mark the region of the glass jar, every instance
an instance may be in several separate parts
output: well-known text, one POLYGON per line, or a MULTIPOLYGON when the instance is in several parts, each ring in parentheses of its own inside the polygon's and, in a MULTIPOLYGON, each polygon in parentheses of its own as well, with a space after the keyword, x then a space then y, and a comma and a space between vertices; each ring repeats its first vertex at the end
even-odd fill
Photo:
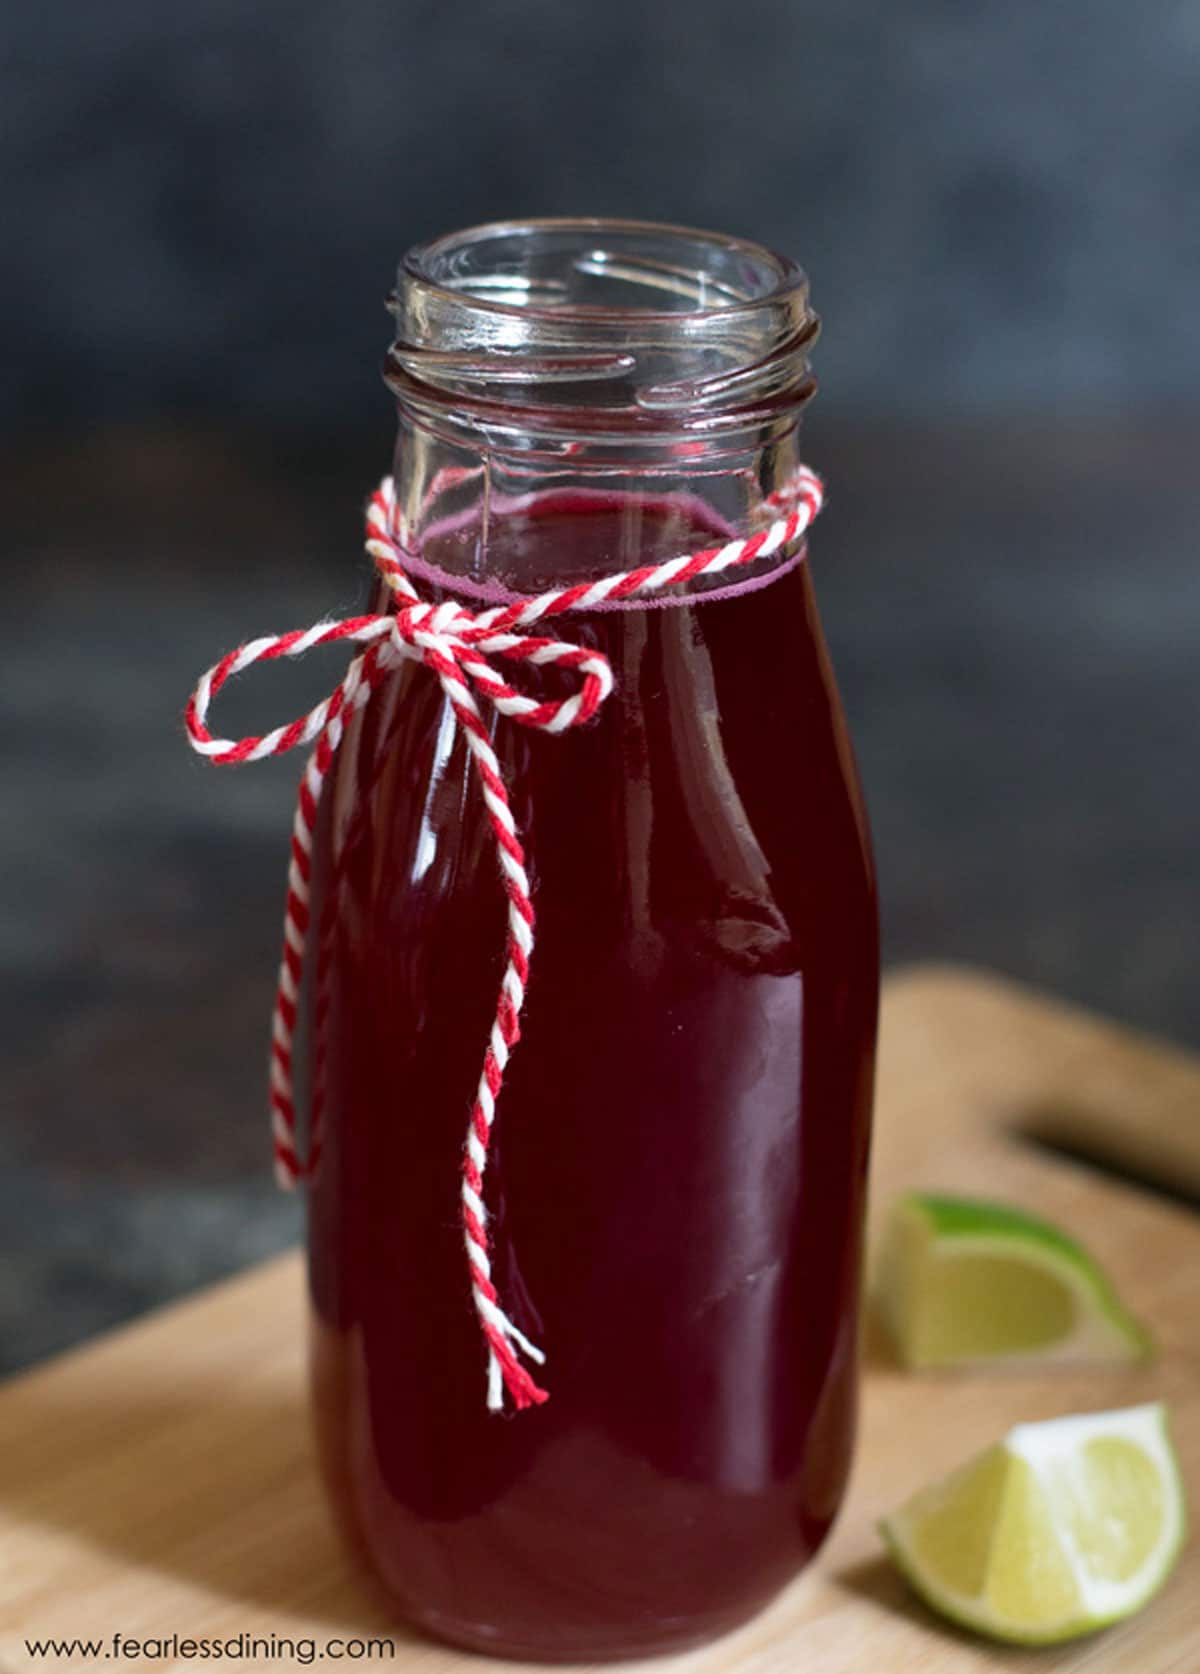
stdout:
MULTIPOLYGON (((308 1072, 324 1116, 324 1149, 309 1199, 313 1372, 322 1462, 341 1519, 408 1621, 459 1645, 511 1656, 582 1660, 656 1652, 706 1640, 753 1614, 812 1557, 844 1492, 854 1430, 857 1304, 878 985, 877 915, 867 825, 806 564, 755 566, 736 590, 699 581, 657 608, 613 608, 560 618, 555 631, 610 658, 616 690, 589 725, 556 737, 488 716, 533 877, 538 929, 521 1035, 501 1097, 486 1181, 493 1277, 511 1319, 546 1351, 546 1404, 501 1416, 489 1411, 458 1212, 459 1154, 503 964, 505 903, 479 789, 447 699, 427 668, 405 662, 348 725, 318 825, 311 909, 319 943, 308 1072)), ((763 526, 796 465, 799 410, 813 389, 806 354, 816 329, 803 276, 791 263, 736 239, 654 225, 588 220, 485 226, 413 250, 401 265, 387 378, 399 401, 395 531, 434 596, 500 599, 668 558, 763 526)), ((534 693, 562 695, 561 672, 534 673, 534 693)))

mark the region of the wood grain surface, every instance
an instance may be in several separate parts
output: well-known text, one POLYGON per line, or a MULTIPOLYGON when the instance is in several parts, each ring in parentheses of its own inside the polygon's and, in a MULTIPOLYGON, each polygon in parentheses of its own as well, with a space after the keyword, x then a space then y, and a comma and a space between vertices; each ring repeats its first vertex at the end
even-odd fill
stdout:
MULTIPOLYGON (((1030 1143, 1027 1132, 1067 1124, 1071 1145, 1099 1152, 1195 1189, 1189 1170, 1200 1149, 1200 1062, 981 975, 938 967, 893 976, 885 994, 874 1184, 875 1212, 903 1186, 945 1187, 1007 1196, 1050 1215, 1087 1240, 1157 1337, 1160 1355, 1149 1369, 917 1378, 897 1371, 869 1328, 862 1438, 849 1501, 821 1560, 750 1626, 704 1650, 643 1666, 705 1674, 963 1674, 1000 1669, 1121 1674, 1194 1674, 1200 1667, 1200 1554, 1193 1544, 1166 1592, 1139 1618, 1096 1638, 1046 1652, 1006 1651, 945 1628, 913 1601, 883 1558, 873 1525, 881 1513, 1021 1420, 1166 1398, 1194 1502, 1200 1503, 1200 1217, 1177 1205, 1030 1143)), ((112 1656, 113 1633, 144 1641, 244 1635, 297 1641, 297 1652, 225 1662, 242 1670, 296 1666, 308 1657, 338 1661, 339 1641, 387 1636, 394 1646, 352 1659, 437 1674, 488 1665, 416 1638, 395 1624, 337 1546, 315 1477, 308 1434, 303 1369, 303 1284, 300 1258, 293 1253, 48 1364, 0 1388, 0 1667, 11 1674, 37 1668, 176 1666, 172 1655, 112 1656), (25 1642, 44 1637, 102 1639, 102 1652, 35 1656, 25 1642)))

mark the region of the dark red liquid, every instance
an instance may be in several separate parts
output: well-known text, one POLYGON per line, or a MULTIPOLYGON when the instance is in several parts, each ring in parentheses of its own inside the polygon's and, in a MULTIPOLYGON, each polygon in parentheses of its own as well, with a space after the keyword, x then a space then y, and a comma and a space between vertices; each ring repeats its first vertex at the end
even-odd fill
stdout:
MULTIPOLYGON (((458 1213, 460 1151, 502 964, 503 905, 490 831, 434 676, 407 664, 350 727, 323 814, 314 909, 328 1012, 319 1038, 328 1138, 310 1209, 315 1384, 324 1466, 343 1520, 408 1619, 444 1637, 503 1653, 562 1659, 634 1654, 694 1642, 733 1626, 767 1601, 818 1549, 842 1498, 854 1428, 857 1289, 877 997, 876 908, 865 818, 804 568, 756 593, 694 606, 573 618, 563 635, 600 645, 613 662, 618 691, 588 728, 551 738, 500 720, 494 731, 530 856, 539 923, 522 1038, 502 1096, 486 1185, 501 1298, 518 1325, 547 1351, 548 1405, 504 1418, 485 1411, 484 1351, 471 1304, 458 1213)), ((558 500, 513 531, 528 576, 552 572, 555 552, 596 574, 612 566, 613 505, 558 500)), ((643 503, 642 523, 668 513, 643 503)))

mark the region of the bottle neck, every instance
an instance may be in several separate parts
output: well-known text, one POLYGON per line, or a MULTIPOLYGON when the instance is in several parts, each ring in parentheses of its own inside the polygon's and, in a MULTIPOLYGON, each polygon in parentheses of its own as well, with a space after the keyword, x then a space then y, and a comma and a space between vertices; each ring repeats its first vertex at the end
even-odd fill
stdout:
POLYGON ((661 449, 626 450, 618 462, 609 448, 600 462, 583 443, 562 459, 542 459, 496 451, 462 437, 454 441, 401 410, 393 464, 398 538, 405 550, 450 578, 524 594, 669 559, 710 543, 751 534, 779 515, 769 500, 789 482, 800 462, 798 424, 793 422, 715 457, 665 456, 661 449), (586 523, 588 539, 571 538, 586 523))
POLYGON ((608 573, 670 558, 712 539, 752 533, 775 516, 770 501, 797 468, 799 410, 815 389, 806 357, 817 330, 803 274, 791 263, 744 241, 639 222, 530 222, 471 229, 408 254, 392 302, 398 332, 385 364, 385 379, 398 398, 399 427, 394 467, 397 537, 406 550, 456 577, 528 592, 581 579, 601 565, 608 573), (581 518, 587 521, 588 539, 568 538, 581 518), (553 524, 561 534, 556 548, 545 532, 553 524))

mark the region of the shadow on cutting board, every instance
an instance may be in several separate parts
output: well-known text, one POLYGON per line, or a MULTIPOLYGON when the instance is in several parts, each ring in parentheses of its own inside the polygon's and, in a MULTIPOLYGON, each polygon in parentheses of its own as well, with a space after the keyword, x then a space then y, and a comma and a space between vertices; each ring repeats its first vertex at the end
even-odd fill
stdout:
POLYGON ((158 1607, 186 1632, 193 1593, 210 1596, 197 1602, 208 1615, 213 1594, 250 1607, 241 1621, 231 1617, 227 1632, 250 1631, 259 1612, 286 1617, 289 1628, 347 1629, 355 1635, 382 1631, 399 1643, 405 1635, 383 1598, 343 1545, 319 1486, 302 1391, 286 1402, 250 1388, 220 1392, 182 1379, 142 1392, 125 1390, 119 1399, 65 1397, 30 1380, 28 1406, 5 1436, 0 1473, 0 1527, 52 1530, 63 1536, 60 1576, 50 1583, 56 1595, 81 1594, 96 1571, 115 1562, 126 1582, 138 1571, 181 1584, 179 1598, 158 1607))

